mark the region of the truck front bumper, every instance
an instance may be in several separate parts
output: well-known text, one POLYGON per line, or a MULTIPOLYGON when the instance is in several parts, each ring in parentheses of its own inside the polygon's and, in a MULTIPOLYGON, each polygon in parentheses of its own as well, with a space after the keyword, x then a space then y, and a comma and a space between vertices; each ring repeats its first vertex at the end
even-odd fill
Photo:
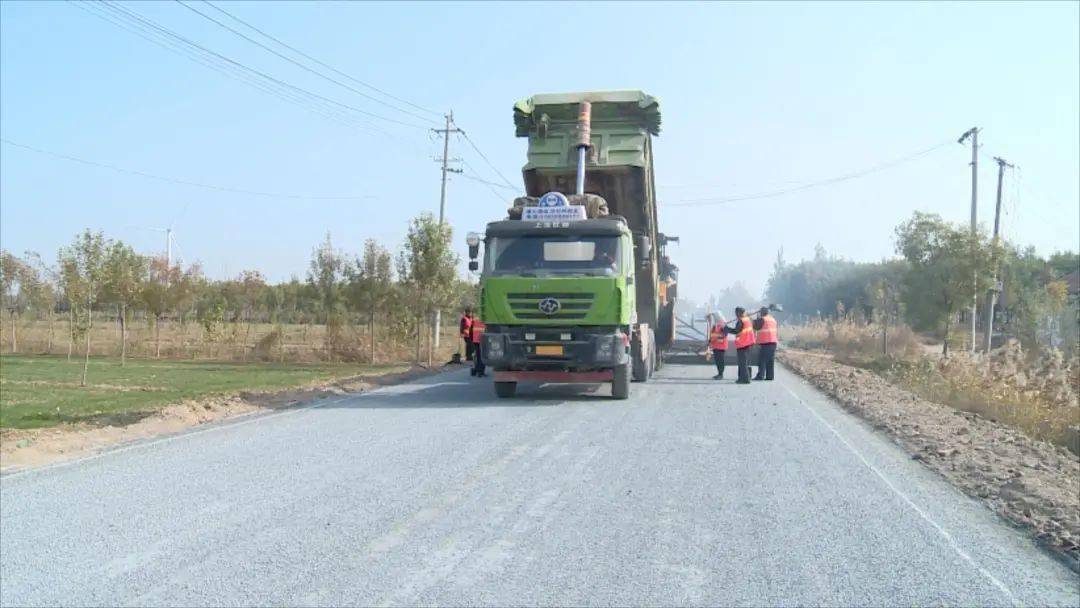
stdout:
POLYGON ((602 370, 583 372, 543 371, 539 370, 527 371, 496 371, 494 375, 494 382, 528 382, 551 383, 594 383, 609 382, 614 379, 614 370, 602 370))
MULTIPOLYGON (((588 372, 611 369, 626 364, 630 356, 628 335, 618 328, 542 328, 501 327, 488 329, 484 335, 482 345, 485 362, 497 371, 588 372)), ((604 380, 588 379, 581 382, 595 382, 604 380)))

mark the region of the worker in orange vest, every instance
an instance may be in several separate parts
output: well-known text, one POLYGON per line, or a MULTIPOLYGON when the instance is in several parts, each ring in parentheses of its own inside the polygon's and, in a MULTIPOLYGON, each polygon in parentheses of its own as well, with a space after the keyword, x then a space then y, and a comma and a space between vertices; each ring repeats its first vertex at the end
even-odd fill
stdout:
POLYGON ((725 367, 725 353, 730 342, 730 338, 726 326, 726 321, 722 315, 717 314, 715 317, 712 314, 708 315, 709 321, 709 341, 708 346, 718 373, 713 378, 718 380, 723 378, 725 367))
POLYGON ((776 318, 772 317, 767 307, 762 307, 759 312, 759 318, 753 322, 756 333, 756 341, 759 346, 758 371, 753 380, 763 380, 772 381, 774 377, 774 362, 778 339, 778 330, 776 318))
POLYGON ((736 307, 735 312, 737 321, 733 327, 728 327, 729 332, 735 335, 735 342, 738 370, 737 384, 750 384, 750 370, 748 364, 749 349, 755 344, 755 338, 751 320, 743 307, 736 307))
POLYGON ((485 328, 485 324, 478 318, 472 318, 471 335, 474 354, 474 366, 471 372, 471 376, 482 377, 486 376, 485 371, 486 367, 483 361, 481 344, 483 335, 485 328))
POLYGON ((465 345, 465 361, 473 361, 474 345, 472 339, 473 316, 471 308, 465 308, 459 322, 459 333, 465 345))

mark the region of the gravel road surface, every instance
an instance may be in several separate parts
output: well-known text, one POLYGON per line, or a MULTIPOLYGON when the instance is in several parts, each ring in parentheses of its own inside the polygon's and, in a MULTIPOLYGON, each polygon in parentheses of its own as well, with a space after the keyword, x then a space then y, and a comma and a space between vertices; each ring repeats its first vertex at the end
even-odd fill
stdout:
POLYGON ((610 401, 606 387, 523 386, 515 400, 495 400, 490 385, 459 371, 303 408, 248 417, 113 450, 95 458, 0 477, 0 605, 523 605, 1080 605, 1080 578, 1007 525, 784 369, 775 382, 741 386, 712 380, 707 366, 667 366, 651 383, 634 385, 630 401, 610 401))

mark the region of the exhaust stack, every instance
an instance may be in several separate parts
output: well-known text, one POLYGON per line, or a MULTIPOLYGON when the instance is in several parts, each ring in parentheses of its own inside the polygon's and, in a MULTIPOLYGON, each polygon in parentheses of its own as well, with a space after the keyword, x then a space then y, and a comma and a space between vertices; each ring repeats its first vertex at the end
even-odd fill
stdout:
POLYGON ((582 101, 579 105, 579 109, 577 123, 577 140, 576 145, 578 153, 578 157, 576 187, 576 195, 584 195, 586 163, 588 151, 591 146, 591 102, 587 101, 582 101))

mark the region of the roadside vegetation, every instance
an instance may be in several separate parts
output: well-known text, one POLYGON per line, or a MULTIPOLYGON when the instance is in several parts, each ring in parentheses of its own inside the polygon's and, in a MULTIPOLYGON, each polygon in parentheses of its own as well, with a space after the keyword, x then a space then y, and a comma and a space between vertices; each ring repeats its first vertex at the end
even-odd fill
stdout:
POLYGON ((1066 279, 1080 267, 1080 257, 1069 251, 1044 258, 1006 243, 994 246, 983 236, 973 239, 965 227, 949 225, 935 216, 918 213, 896 229, 899 258, 875 263, 858 263, 829 256, 820 248, 813 259, 790 265, 779 258, 767 290, 768 299, 785 305, 783 339, 791 347, 827 352, 841 362, 873 371, 891 382, 924 398, 999 421, 1034 437, 1077 448, 1080 435, 1080 352, 1080 306, 1066 279), (990 276, 996 267, 1002 280, 1002 295, 994 322, 995 346, 988 354, 981 348, 983 327, 979 327, 979 352, 970 352, 970 317, 966 317, 973 290, 989 286, 973 280, 975 273, 990 276))
POLYGON ((425 213, 411 222, 404 244, 396 256, 375 240, 367 240, 358 253, 348 253, 328 238, 313 249, 305 280, 295 277, 283 283, 270 284, 258 270, 246 270, 220 281, 206 277, 198 263, 183 264, 158 256, 141 256, 124 243, 87 230, 60 251, 54 265, 33 251, 20 256, 0 251, 0 288, 4 313, 0 326, 0 348, 7 353, 64 354, 71 357, 117 355, 123 364, 128 354, 144 357, 238 360, 387 362, 410 356, 416 363, 435 358, 432 319, 437 311, 452 315, 443 326, 456 324, 456 311, 474 303, 476 287, 457 278, 457 257, 451 249, 452 230, 425 213))
POLYGON ((367 240, 358 253, 346 253, 328 238, 313 249, 306 278, 272 284, 254 269, 225 280, 207 278, 198 263, 183 264, 160 256, 145 256, 99 232, 84 231, 59 251, 54 263, 33 251, 20 256, 0 250, 0 352, 0 428, 33 428, 71 422, 114 423, 135 419, 170 403, 218 394, 283 389, 348 376, 375 374, 402 369, 410 364, 440 365, 459 349, 456 312, 475 301, 475 286, 458 279, 450 229, 425 213, 411 221, 404 244, 395 255, 375 240, 367 240), (444 317, 436 337, 434 318, 439 311, 444 317))
POLYGON ((154 412, 165 405, 212 396, 234 394, 244 391, 271 391, 323 383, 356 376, 373 376, 405 370, 405 365, 363 365, 340 363, 296 364, 131 360, 121 368, 118 359, 97 357, 91 360, 89 374, 93 381, 85 386, 80 385, 83 361, 69 361, 64 357, 24 356, 2 355, 0 362, 0 429, 25 429, 47 427, 68 423, 128 424, 154 412))

